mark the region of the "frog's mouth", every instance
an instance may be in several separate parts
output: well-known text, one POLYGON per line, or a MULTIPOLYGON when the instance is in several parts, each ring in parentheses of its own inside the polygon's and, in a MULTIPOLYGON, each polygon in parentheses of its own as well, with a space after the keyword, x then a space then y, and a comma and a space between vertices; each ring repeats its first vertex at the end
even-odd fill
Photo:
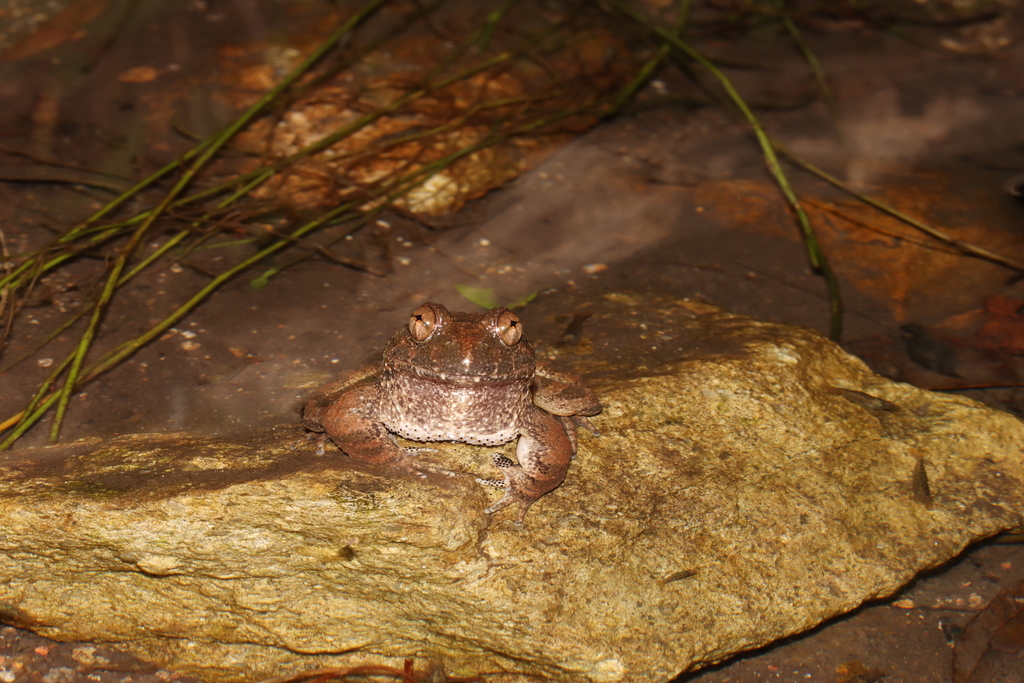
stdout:
POLYGON ((486 384, 491 385, 521 382, 531 379, 535 372, 535 365, 530 364, 504 372, 496 371, 484 373, 463 374, 451 372, 444 372, 431 369, 402 360, 392 359, 389 363, 395 367, 400 367, 401 371, 428 380, 441 383, 465 385, 471 385, 486 384))

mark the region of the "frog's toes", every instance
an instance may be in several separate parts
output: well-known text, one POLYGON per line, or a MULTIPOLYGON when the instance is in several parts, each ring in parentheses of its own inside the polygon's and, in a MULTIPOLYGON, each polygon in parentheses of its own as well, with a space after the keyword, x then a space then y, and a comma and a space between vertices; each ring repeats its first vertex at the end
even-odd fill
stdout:
POLYGON ((405 458, 403 458, 390 463, 394 468, 401 471, 419 478, 424 479, 427 477, 426 471, 430 471, 429 467, 417 464, 405 458))
POLYGON ((515 521, 516 525, 522 525, 525 514, 529 507, 538 497, 528 495, 521 491, 521 486, 516 483, 523 477, 522 467, 509 458, 499 453, 495 453, 492 457, 495 465, 501 469, 504 476, 503 480, 491 479, 477 479, 478 483, 504 488, 505 492, 503 497, 485 510, 485 514, 491 514, 511 505, 518 503, 519 511, 515 521))
POLYGON ((485 509, 485 514, 492 514, 515 502, 515 500, 512 496, 509 491, 506 491, 504 496, 498 501, 496 503, 485 509))
MULTIPOLYGON (((443 476, 454 477, 457 473, 450 470, 414 462, 406 457, 403 461, 402 468, 418 477, 425 478, 427 473, 445 475, 443 476)), ((438 452, 438 449, 427 447, 403 447, 402 449, 406 456, 415 456, 423 453, 438 452)))
MULTIPOLYGON (((500 453, 493 453, 492 458, 495 466, 503 470, 511 469, 519 467, 518 464, 513 461, 509 458, 500 453)), ((506 472, 506 479, 508 479, 508 475, 506 472)))
POLYGON ((421 473, 429 473, 443 475, 449 477, 454 477, 460 473, 447 469, 434 467, 426 465, 414 464, 413 467, 421 473))
POLYGON ((585 428, 595 436, 601 435, 596 427, 586 416, 579 415, 575 415, 571 417, 577 426, 585 428))
POLYGON ((409 455, 417 455, 421 453, 438 452, 438 449, 427 447, 404 447, 403 450, 409 455))
POLYGON ((318 456, 323 456, 325 453, 325 445, 329 438, 326 433, 319 433, 311 432, 305 435, 304 439, 306 442, 313 441, 315 442, 315 451, 318 456))
POLYGON ((501 499, 485 510, 485 514, 492 514, 504 508, 518 503, 519 510, 514 523, 518 526, 522 526, 527 511, 532 504, 537 499, 523 496, 510 487, 501 499))

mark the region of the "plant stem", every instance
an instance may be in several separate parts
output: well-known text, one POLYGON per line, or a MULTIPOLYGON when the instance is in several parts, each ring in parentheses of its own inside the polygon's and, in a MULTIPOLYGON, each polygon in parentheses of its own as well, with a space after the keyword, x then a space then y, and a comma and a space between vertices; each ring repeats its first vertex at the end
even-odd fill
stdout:
POLYGON ((99 325, 108 307, 124 267, 146 232, 152 224, 152 219, 139 227, 122 250, 112 267, 100 296, 95 305, 87 327, 76 348, 65 383, 60 391, 56 415, 51 426, 50 441, 55 442, 59 435, 59 430, 69 401, 77 381, 85 356, 89 350, 99 325))
MULTIPOLYGON (((211 139, 203 142, 194 151, 195 160, 157 207, 151 211, 120 252, 112 267, 100 296, 95 305, 87 327, 79 341, 64 384, 58 393, 57 410, 50 430, 50 442, 56 441, 70 398, 79 382, 79 375, 86 355, 90 349, 101 320, 106 312, 114 292, 121 278, 122 271, 143 237, 157 219, 219 150, 266 107, 332 49, 352 28, 374 12, 389 0, 372 0, 354 14, 284 79, 262 97, 230 125, 211 139)), ((66 242, 78 233, 74 228, 58 242, 66 242)), ((119 197, 114 203, 122 202, 124 197, 119 197)), ((171 170, 169 165, 160 172, 171 170)))
POLYGON ((88 382, 112 367, 158 336, 189 312, 216 290, 222 284, 244 270, 291 244, 293 239, 297 239, 351 209, 352 203, 346 203, 336 208, 327 214, 299 228, 286 239, 279 240, 220 274, 169 315, 143 335, 120 345, 105 355, 84 373, 82 383, 88 382))
POLYGON ((947 233, 910 216, 883 202, 854 190, 840 180, 814 165, 794 155, 777 142, 776 146, 786 159, 810 172, 868 205, 901 221, 955 248, 965 254, 995 263, 1019 272, 1024 272, 1024 262, 1009 258, 953 237, 947 233))
POLYGON ((815 79, 822 98, 828 110, 833 126, 840 141, 843 139, 834 98, 824 73, 816 56, 804 39, 798 28, 786 10, 785 0, 775 0, 775 4, 779 12, 783 25, 814 74, 815 79))
POLYGON ((821 249, 807 215, 780 166, 777 155, 761 123, 723 72, 701 53, 665 28, 656 24, 652 20, 631 7, 617 0, 604 0, 611 6, 652 30, 678 50, 702 66, 717 79, 751 128, 761 148, 767 168, 796 216, 811 267, 823 275, 828 289, 830 306, 830 338, 839 342, 842 334, 842 303, 837 279, 821 249))

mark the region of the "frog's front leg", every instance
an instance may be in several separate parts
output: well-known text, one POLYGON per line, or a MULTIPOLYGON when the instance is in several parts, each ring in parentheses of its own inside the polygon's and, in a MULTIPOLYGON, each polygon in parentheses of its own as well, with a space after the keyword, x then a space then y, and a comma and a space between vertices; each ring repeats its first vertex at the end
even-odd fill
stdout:
MULTIPOLYGON (((484 511, 490 514, 516 503, 520 505, 515 524, 521 524, 529 507, 542 496, 557 487, 563 481, 573 453, 572 445, 566 432, 553 416, 532 405, 525 418, 516 449, 517 464, 502 455, 495 455, 495 463, 503 472, 505 492, 503 498, 484 511)), ((483 484, 493 482, 481 480, 483 484)))
POLYGON ((304 425, 313 431, 322 431, 347 455, 369 463, 396 467, 423 476, 408 456, 406 449, 401 448, 387 430, 376 413, 380 398, 380 388, 375 382, 363 382, 333 396, 329 403, 307 403, 304 425))
POLYGON ((580 377, 574 374, 557 370, 546 363, 538 362, 533 388, 534 403, 555 416, 562 425, 570 440, 574 458, 577 450, 577 427, 582 426, 597 435, 597 430, 587 417, 601 413, 602 407, 594 392, 585 385, 580 377))

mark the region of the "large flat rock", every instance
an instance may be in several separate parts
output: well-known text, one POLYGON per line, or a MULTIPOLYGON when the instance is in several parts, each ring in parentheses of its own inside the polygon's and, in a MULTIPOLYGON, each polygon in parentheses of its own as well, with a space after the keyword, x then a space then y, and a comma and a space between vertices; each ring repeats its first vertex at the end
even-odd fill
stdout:
MULTIPOLYGON (((961 397, 937 394, 885 380, 815 332, 732 316, 697 303, 662 302, 652 340, 682 349, 677 361, 643 367, 618 361, 607 352, 574 351, 576 368, 590 373, 606 410, 594 420, 602 435, 581 434, 581 450, 564 484, 532 507, 523 528, 515 527, 511 509, 489 518, 482 510, 500 493, 474 483, 475 476, 496 477, 488 449, 446 444, 417 457, 464 474, 423 480, 361 465, 334 451, 318 458, 297 430, 259 435, 248 442, 206 439, 180 434, 138 435, 0 455, 0 619, 56 638, 119 642, 165 665, 220 680, 267 676, 315 666, 433 660, 455 675, 490 674, 488 680, 666 681, 681 672, 800 631, 899 588, 920 571, 944 562, 973 541, 1019 525, 1024 491, 1024 426, 1020 420, 961 397)), ((623 295, 603 301, 591 324, 630 331, 637 301, 623 295)))

